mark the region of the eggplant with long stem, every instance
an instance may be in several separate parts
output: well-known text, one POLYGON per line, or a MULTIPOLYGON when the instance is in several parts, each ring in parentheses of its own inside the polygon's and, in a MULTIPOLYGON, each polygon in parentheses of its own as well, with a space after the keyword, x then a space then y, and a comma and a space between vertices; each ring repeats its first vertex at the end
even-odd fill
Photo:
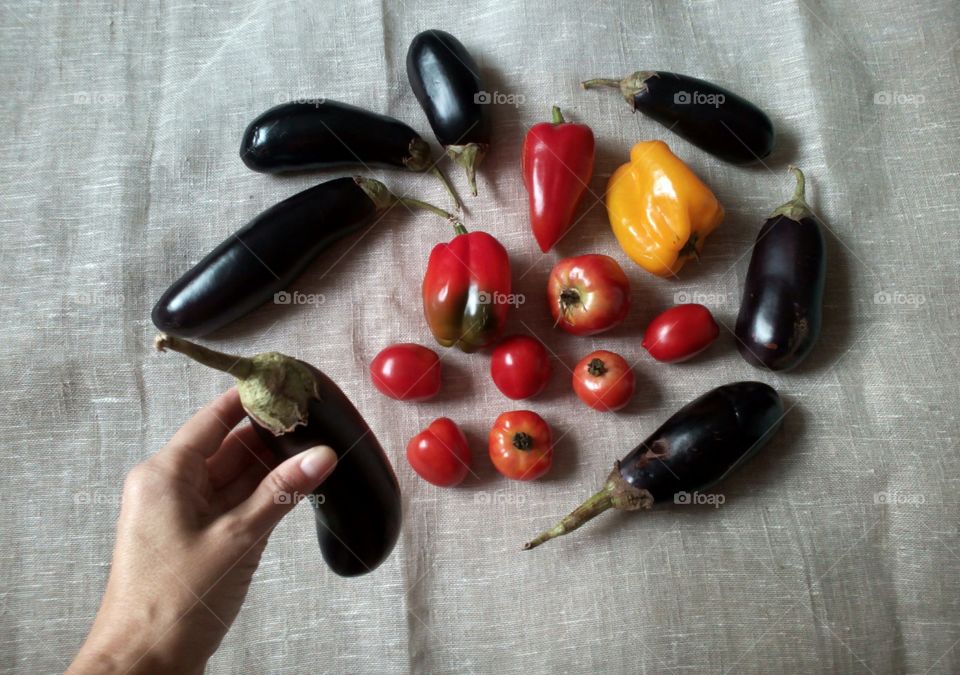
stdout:
POLYGON ((248 125, 241 140, 240 156, 245 165, 255 171, 273 174, 337 168, 350 166, 403 168, 414 172, 429 172, 440 180, 459 209, 460 203, 451 185, 437 167, 428 143, 410 127, 397 119, 345 103, 327 99, 300 101, 281 104, 264 112, 248 125))
POLYGON ((738 349, 745 360, 754 365, 778 371, 795 367, 810 353, 819 335, 822 319, 822 305, 826 273, 826 247, 821 225, 805 200, 805 181, 803 173, 795 167, 790 167, 797 180, 794 196, 770 215, 758 233, 747 272, 744 291, 735 329, 738 349))
POLYGON ((406 58, 407 75, 414 94, 424 111, 437 139, 451 157, 465 169, 473 196, 477 195, 476 170, 489 150, 492 126, 489 113, 491 93, 485 91, 477 64, 460 41, 449 33, 435 29, 422 32, 412 39, 406 58))
POLYGON ((763 159, 771 153, 775 136, 772 122, 765 112, 746 99, 714 83, 684 75, 662 71, 638 71, 619 80, 601 78, 584 81, 580 85, 585 89, 608 88, 618 89, 629 105, 662 124, 699 148, 725 161, 735 164, 749 164, 763 159))
POLYGON ((223 327, 271 300, 282 304, 287 297, 281 293, 318 255, 338 240, 360 228, 395 205, 431 211, 452 222, 460 222, 452 214, 419 200, 394 196, 380 181, 357 176, 335 179, 298 193, 266 210, 224 241, 167 289, 152 310, 152 320, 159 330, 182 337, 203 336, 223 327))
POLYGON ((389 556, 398 538, 401 522, 400 488, 388 458, 364 419, 335 383, 312 365, 273 351, 248 357, 228 355, 172 336, 159 335, 154 345, 161 351, 168 349, 181 353, 204 365, 231 374, 236 378, 241 402, 259 437, 280 462, 318 445, 331 446, 338 458, 336 468, 310 499, 315 512, 317 534, 322 556, 333 571, 342 576, 355 576, 372 571, 389 556))
POLYGON ((784 413, 782 401, 774 389, 760 382, 738 382, 713 389, 680 409, 650 436, 615 465, 602 489, 584 502, 555 526, 545 531, 523 546, 524 550, 532 549, 551 539, 571 532, 608 509, 631 511, 651 508, 654 504, 669 501, 682 501, 688 494, 706 489, 721 480, 755 454, 779 429, 784 413))

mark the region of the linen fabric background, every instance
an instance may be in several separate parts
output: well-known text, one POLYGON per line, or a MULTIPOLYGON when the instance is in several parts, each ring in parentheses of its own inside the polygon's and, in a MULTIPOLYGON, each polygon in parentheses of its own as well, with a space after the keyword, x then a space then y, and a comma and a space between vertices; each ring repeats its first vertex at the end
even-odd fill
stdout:
POLYGON ((421 2, 244 2, 231 3, 7 2, 1 8, 0 301, 2 545, 0 549, 0 668, 9 673, 62 671, 84 639, 105 585, 124 473, 159 448, 188 416, 232 383, 229 377, 152 349, 151 306, 165 288, 225 237, 268 206, 324 179, 356 172, 379 177, 398 193, 449 205, 441 186, 429 176, 360 170, 277 178, 251 173, 238 158, 239 137, 251 118, 280 101, 328 96, 398 117, 435 142, 406 79, 405 50, 417 31, 442 27, 458 36, 480 64, 491 100, 495 139, 473 199, 457 166, 441 163, 468 204, 467 226, 496 234, 511 254, 516 291, 525 296, 508 329, 541 337, 555 354, 553 378, 544 396, 517 404, 503 397, 488 378, 489 356, 443 351, 444 390, 436 400, 418 405, 387 400, 373 388, 366 367, 380 348, 400 340, 434 346, 422 316, 419 285, 430 248, 453 233, 436 217, 395 208, 361 234, 335 245, 294 286, 299 292, 323 294, 323 305, 267 306, 205 342, 233 352, 283 351, 315 364, 335 379, 366 417, 397 469, 406 518, 395 553, 373 574, 348 580, 334 576, 319 558, 310 509, 301 505, 275 530, 240 616, 208 668, 213 673, 370 672, 542 673, 787 672, 954 673, 960 671, 960 542, 958 538, 958 187, 958 4, 954 2, 689 1, 421 2), (614 462, 687 401, 715 386, 742 379, 760 379, 779 389, 789 409, 781 433, 751 464, 716 488, 723 505, 671 505, 643 514, 608 514, 572 535, 526 553, 519 546, 598 488, 614 462), (789 374, 762 373, 740 359, 731 333, 752 244, 764 217, 793 192, 789 162, 806 170, 810 203, 828 227, 829 266, 822 338, 807 362, 789 374), (639 139, 663 138, 716 192, 728 217, 677 281, 654 278, 628 261, 610 233, 601 201, 607 178, 639 139), (682 72, 721 83, 769 111, 779 135, 775 153, 756 168, 726 166, 630 109, 615 91, 581 92, 580 79, 622 76, 639 68, 682 72), (518 159, 523 134, 555 105, 597 134, 596 170, 577 225, 551 254, 541 255, 529 230, 518 159), (552 330, 543 295, 547 273, 559 257, 593 252, 610 254, 624 266, 633 284, 633 308, 626 324, 606 335, 580 339, 552 330), (498 477, 486 458, 486 431, 502 411, 527 407, 545 416, 558 438, 555 465, 546 479, 523 485, 498 477), (643 328, 660 310, 682 300, 707 304, 724 327, 717 344, 691 364, 655 364, 639 346, 643 328), (407 439, 441 414, 460 422, 473 445, 475 474, 461 488, 440 490, 415 477, 403 457, 407 439), (637 365, 638 395, 622 414, 595 414, 572 396, 569 367, 596 347, 620 352, 637 365))

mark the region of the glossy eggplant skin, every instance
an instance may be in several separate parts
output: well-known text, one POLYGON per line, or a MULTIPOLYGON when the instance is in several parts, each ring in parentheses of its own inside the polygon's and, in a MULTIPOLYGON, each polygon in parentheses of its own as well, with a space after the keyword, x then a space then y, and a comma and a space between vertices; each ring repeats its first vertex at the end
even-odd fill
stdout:
POLYGON ((412 128, 394 118, 330 99, 316 102, 289 102, 271 108, 252 121, 245 130, 241 141, 240 158, 251 170, 273 174, 359 165, 404 168, 416 171, 426 171, 432 164, 428 145, 412 128))
POLYGON ((648 492, 655 502, 672 501, 677 493, 703 490, 718 482, 757 452, 779 429, 784 413, 782 401, 774 389, 764 383, 747 381, 734 383, 715 388, 686 405, 673 415, 650 436, 621 460, 618 465, 620 476, 633 487, 648 492))
POLYGON ((492 127, 489 112, 490 105, 483 97, 491 95, 485 91, 477 64, 459 40, 447 32, 434 29, 419 33, 411 42, 406 59, 406 66, 409 82, 418 101, 425 112, 436 138, 444 147, 471 144, 489 145, 492 127))
POLYGON ((353 178, 345 177, 329 181, 303 191, 266 210, 224 241, 166 290, 151 312, 153 323, 162 331, 180 337, 193 337, 206 335, 228 324, 267 302, 291 283, 317 255, 337 240, 357 230, 370 220, 377 211, 375 204, 353 178))
POLYGON ((401 498, 399 484, 386 454, 359 412, 331 379, 309 364, 305 364, 313 373, 318 384, 319 398, 310 400, 307 424, 278 436, 258 424, 252 424, 262 441, 281 461, 318 445, 328 445, 338 456, 336 468, 314 493, 316 498, 311 501, 314 507, 318 540, 323 558, 333 571, 341 576, 355 576, 371 572, 389 556, 398 538, 401 524, 401 498))
POLYGON ((795 220, 784 215, 777 215, 767 220, 758 234, 746 276, 744 292, 735 328, 738 349, 745 360, 756 366, 778 371, 788 370, 799 364, 811 351, 819 335, 822 321, 822 300, 825 286, 826 266, 825 240, 821 226, 813 216, 795 220))
POLYGON ((635 109, 657 121, 704 151, 730 163, 740 165, 749 164, 765 158, 772 152, 775 136, 771 120, 760 108, 742 97, 716 84, 690 76, 662 71, 639 71, 619 81, 600 79, 583 82, 584 88, 613 87, 619 88, 624 97, 635 109))

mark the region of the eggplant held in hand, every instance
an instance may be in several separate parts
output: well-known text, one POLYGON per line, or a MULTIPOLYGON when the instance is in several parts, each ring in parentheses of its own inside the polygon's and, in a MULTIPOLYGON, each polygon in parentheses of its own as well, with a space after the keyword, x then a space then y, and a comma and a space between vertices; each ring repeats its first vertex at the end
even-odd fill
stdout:
POLYGON ((803 173, 792 166, 797 182, 793 198, 773 212, 759 231, 747 272, 743 297, 735 328, 738 349, 745 360, 754 365, 778 371, 795 367, 811 352, 820 332, 826 269, 825 241, 821 226, 805 201, 803 173))
POLYGON ((610 79, 595 79, 582 82, 582 87, 588 89, 605 87, 618 89, 631 107, 659 122, 701 149, 725 161, 735 164, 747 164, 765 158, 771 153, 774 142, 774 130, 771 120, 760 108, 737 94, 710 82, 684 75, 661 71, 638 71, 620 80, 610 79))
POLYGON ((334 179, 303 191, 266 210, 224 241, 166 290, 152 310, 152 319, 157 328, 169 334, 185 337, 203 336, 223 327, 269 301, 276 300, 275 295, 289 286, 318 255, 342 237, 354 232, 396 204, 432 211, 453 222, 458 222, 452 214, 418 200, 397 197, 378 181, 357 176, 334 179))
POLYGON ((489 148, 492 128, 489 111, 490 94, 484 90, 477 65, 462 43, 449 33, 436 29, 420 32, 411 42, 406 59, 407 74, 412 90, 425 113, 437 139, 451 157, 465 169, 473 196, 477 195, 475 172, 489 148))
POLYGON ((315 510, 317 534, 322 555, 332 570, 340 576, 354 576, 370 572, 389 556, 398 538, 401 521, 400 489, 391 465, 382 448, 360 414, 333 381, 311 365, 276 352, 240 357, 224 354, 171 336, 159 335, 155 343, 158 350, 172 349, 203 364, 237 377, 241 402, 260 438, 280 461, 318 445, 330 446, 338 456, 336 468, 314 494, 319 498, 310 500, 315 510))
POLYGON ((676 494, 703 490, 718 482, 758 451, 779 429, 784 413, 782 402, 775 390, 760 382, 738 382, 713 389, 680 409, 649 437, 615 465, 603 488, 554 526, 524 545, 524 551, 533 548, 551 539, 569 533, 609 508, 631 511, 651 508, 656 502, 674 502, 676 494))
POLYGON ((243 134, 240 151, 241 160, 252 170, 271 174, 353 166, 382 166, 406 169, 415 172, 429 172, 439 178, 459 208, 459 201, 446 179, 436 166, 428 143, 410 127, 397 119, 338 101, 323 99, 315 102, 289 102, 271 108, 252 121, 243 134))

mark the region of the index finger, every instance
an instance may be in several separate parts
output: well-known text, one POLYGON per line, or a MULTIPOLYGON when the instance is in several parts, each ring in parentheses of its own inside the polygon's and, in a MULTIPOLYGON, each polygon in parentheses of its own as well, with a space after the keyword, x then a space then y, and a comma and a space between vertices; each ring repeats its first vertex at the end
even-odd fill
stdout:
POLYGON ((230 431, 243 419, 245 412, 241 404, 237 387, 233 387, 202 408, 179 429, 164 448, 157 454, 196 454, 205 459, 213 455, 219 448, 230 431))

